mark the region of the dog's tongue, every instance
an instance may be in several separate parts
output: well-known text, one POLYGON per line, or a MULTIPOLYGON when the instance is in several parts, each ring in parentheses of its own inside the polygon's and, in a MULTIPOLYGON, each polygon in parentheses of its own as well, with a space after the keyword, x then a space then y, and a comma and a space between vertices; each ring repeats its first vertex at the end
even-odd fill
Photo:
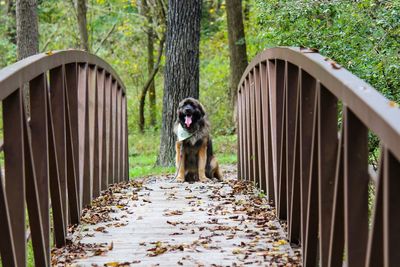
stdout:
POLYGON ((186 116, 185 117, 185 123, 187 127, 191 127, 190 126, 192 122, 192 116, 188 115, 186 116))

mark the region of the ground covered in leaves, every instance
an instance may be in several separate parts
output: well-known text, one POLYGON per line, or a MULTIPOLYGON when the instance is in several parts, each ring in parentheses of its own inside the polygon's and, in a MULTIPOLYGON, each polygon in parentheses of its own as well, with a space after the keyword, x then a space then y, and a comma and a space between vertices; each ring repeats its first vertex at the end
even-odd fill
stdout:
POLYGON ((259 193, 248 183, 236 180, 234 168, 226 168, 225 173, 226 182, 210 181, 206 183, 177 183, 172 180, 172 176, 154 177, 113 186, 94 201, 92 207, 83 212, 81 225, 70 228, 70 237, 67 247, 52 250, 52 266, 202 266, 299 266, 301 260, 298 251, 293 251, 287 242, 286 235, 275 217, 275 211, 259 193))

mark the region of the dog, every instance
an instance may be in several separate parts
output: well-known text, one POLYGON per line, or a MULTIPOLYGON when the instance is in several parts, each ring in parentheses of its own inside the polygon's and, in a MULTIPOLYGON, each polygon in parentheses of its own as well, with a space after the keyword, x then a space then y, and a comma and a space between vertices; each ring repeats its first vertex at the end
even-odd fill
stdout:
POLYGON ((174 132, 177 136, 176 149, 176 163, 177 172, 176 182, 192 181, 198 181, 203 182, 207 181, 207 178, 217 178, 218 180, 222 180, 222 174, 217 161, 213 154, 212 141, 210 135, 210 125, 204 108, 200 102, 193 98, 186 98, 180 102, 177 111, 177 118, 174 127, 174 132))

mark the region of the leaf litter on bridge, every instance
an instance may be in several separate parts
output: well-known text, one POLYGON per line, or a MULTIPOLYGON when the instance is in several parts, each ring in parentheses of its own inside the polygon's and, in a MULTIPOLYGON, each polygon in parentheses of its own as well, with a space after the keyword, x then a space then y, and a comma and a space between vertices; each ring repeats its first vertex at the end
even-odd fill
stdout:
POLYGON ((171 176, 158 176, 116 185, 112 187, 95 200, 90 208, 84 210, 81 225, 71 228, 71 237, 66 247, 52 251, 52 265, 59 266, 178 266, 299 266, 301 261, 298 250, 292 250, 287 241, 285 232, 276 219, 275 210, 267 201, 250 183, 236 180, 236 172, 234 167, 225 167, 225 182, 210 181, 206 183, 174 183, 171 176))

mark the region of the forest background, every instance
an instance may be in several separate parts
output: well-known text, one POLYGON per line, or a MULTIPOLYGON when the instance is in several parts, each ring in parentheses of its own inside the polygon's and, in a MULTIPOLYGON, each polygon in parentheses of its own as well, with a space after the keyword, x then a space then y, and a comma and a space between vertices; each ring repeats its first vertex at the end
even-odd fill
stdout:
MULTIPOLYGON (((316 48, 325 56, 330 57, 362 79, 368 82, 388 98, 398 103, 400 99, 400 1, 356 0, 336 0, 332 1, 304 0, 243 0, 242 4, 245 39, 237 41, 246 43, 248 60, 266 48, 277 46, 300 46, 316 48)), ((88 50, 104 59, 114 67, 126 85, 128 96, 130 176, 134 177, 157 173, 172 172, 173 168, 154 167, 159 147, 162 112, 164 54, 161 58, 159 70, 155 77, 154 101, 149 100, 148 93, 144 107, 144 118, 140 119, 139 110, 142 89, 148 79, 149 73, 147 45, 149 29, 154 32, 153 45, 155 64, 159 45, 162 41, 165 24, 157 6, 165 0, 147 0, 147 11, 143 9, 143 1, 113 0, 87 0, 87 8, 88 50)), ((211 121, 217 154, 222 163, 236 163, 236 147, 235 124, 233 120, 234 109, 229 94, 229 52, 227 22, 225 0, 203 0, 202 7, 200 53, 200 100, 205 106, 211 121)), ((77 10, 73 0, 38 0, 39 38, 39 52, 82 47, 79 29, 77 10)), ((17 61, 17 50, 15 38, 15 4, 13 0, 0 0, 0 69, 17 61)), ((370 141, 370 149, 376 149, 379 141, 371 136, 370 141)))

